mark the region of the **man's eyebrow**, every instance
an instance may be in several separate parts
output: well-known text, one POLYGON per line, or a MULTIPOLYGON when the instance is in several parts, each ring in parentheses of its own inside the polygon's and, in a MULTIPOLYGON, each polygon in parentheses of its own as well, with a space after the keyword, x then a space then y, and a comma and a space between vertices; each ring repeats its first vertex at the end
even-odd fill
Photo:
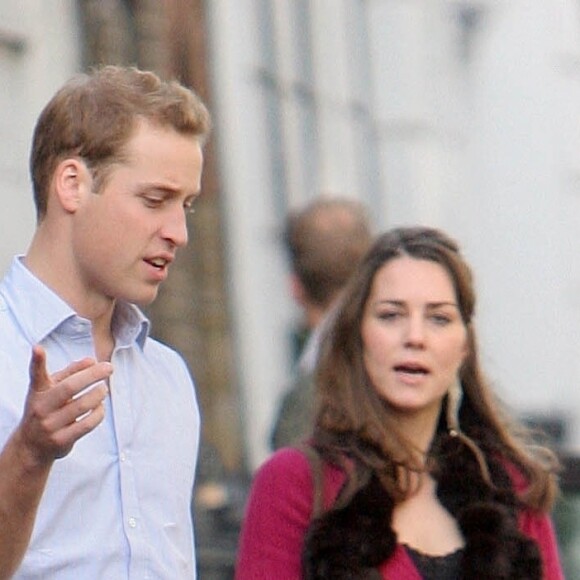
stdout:
POLYGON ((179 193, 179 190, 167 185, 155 183, 150 183, 146 182, 141 184, 141 188, 146 191, 155 191, 166 194, 171 194, 173 195, 179 193))
POLYGON ((194 200, 200 196, 201 190, 193 192, 184 192, 178 188, 174 188, 169 185, 153 183, 144 183, 140 185, 140 190, 145 193, 157 193, 166 197, 179 197, 183 195, 184 198, 194 200))

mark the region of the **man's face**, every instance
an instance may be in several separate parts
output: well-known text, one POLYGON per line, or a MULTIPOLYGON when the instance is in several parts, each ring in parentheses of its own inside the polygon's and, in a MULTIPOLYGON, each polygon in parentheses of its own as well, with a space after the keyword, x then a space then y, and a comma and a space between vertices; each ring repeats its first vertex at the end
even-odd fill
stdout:
POLYGON ((152 302, 157 295, 159 284, 167 278, 169 264, 173 261, 177 248, 185 245, 188 239, 186 217, 192 203, 199 193, 203 160, 200 144, 190 136, 181 135, 169 128, 161 128, 141 121, 126 148, 126 161, 111 168, 101 191, 97 193, 87 193, 76 214, 73 236, 74 263, 85 291, 96 298, 95 294, 112 300, 119 299, 143 305, 152 302))

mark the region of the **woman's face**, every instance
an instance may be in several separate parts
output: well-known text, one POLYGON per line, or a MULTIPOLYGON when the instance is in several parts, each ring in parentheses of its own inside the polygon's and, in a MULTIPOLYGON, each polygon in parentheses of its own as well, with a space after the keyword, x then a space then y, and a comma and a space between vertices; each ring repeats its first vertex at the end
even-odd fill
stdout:
POLYGON ((457 379, 458 371, 467 352, 467 331, 461 316, 451 278, 443 266, 432 261, 404 256, 387 262, 375 274, 370 293, 363 312, 361 327, 364 365, 371 381, 379 395, 396 415, 416 417, 423 414, 433 420, 438 417, 442 399, 450 386, 457 379))

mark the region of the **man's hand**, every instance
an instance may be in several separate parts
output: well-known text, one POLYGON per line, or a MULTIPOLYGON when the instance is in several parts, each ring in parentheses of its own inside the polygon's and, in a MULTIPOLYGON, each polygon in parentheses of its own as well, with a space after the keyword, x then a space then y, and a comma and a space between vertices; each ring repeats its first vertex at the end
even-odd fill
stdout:
POLYGON ((72 363, 61 371, 49 375, 46 366, 46 353, 42 347, 34 346, 30 366, 30 385, 26 400, 24 414, 18 428, 20 442, 32 462, 32 466, 52 463, 55 459, 63 457, 69 453, 76 441, 96 428, 104 418, 104 407, 103 402, 108 392, 106 381, 112 373, 112 365, 108 362, 100 362, 87 358, 72 363))
POLYGON ((20 564, 30 539, 38 507, 52 466, 55 460, 69 453, 76 441, 94 429, 104 418, 104 402, 108 389, 105 383, 112 372, 112 365, 107 362, 98 363, 89 358, 74 362, 59 372, 49 375, 46 368, 46 354, 42 347, 34 346, 30 366, 30 384, 25 403, 24 416, 0 453, 0 580, 9 579, 20 564))

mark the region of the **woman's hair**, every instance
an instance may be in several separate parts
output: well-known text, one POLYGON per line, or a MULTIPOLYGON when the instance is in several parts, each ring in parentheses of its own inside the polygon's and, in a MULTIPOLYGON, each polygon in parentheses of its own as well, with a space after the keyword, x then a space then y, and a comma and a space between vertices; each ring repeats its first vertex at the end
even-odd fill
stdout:
POLYGON ((90 74, 80 74, 72 78, 58 91, 41 112, 34 131, 30 160, 30 168, 38 221, 46 214, 48 193, 53 174, 58 164, 68 157, 81 157, 94 175, 96 192, 101 188, 111 166, 124 160, 124 149, 141 119, 163 128, 167 127, 198 140, 203 143, 210 131, 210 116, 204 104, 194 92, 175 81, 164 81, 152 72, 142 71, 135 68, 109 65, 95 70, 90 74))
MULTIPOLYGON (((532 507, 549 509, 558 490, 554 474, 557 461, 548 450, 534 445, 527 431, 507 414, 495 397, 484 377, 479 363, 473 319, 475 302, 472 274, 455 241, 439 230, 423 227, 396 228, 380 236, 368 252, 343 292, 332 322, 322 344, 316 379, 318 400, 313 444, 327 460, 340 464, 343 456, 352 457, 359 469, 351 473, 351 488, 356 489, 371 472, 378 474, 389 492, 399 500, 412 493, 411 474, 424 469, 413 446, 397 431, 383 401, 370 381, 364 365, 361 326, 364 311, 376 274, 381 267, 390 261, 405 256, 437 263, 445 269, 452 281, 462 319, 467 331, 468 353, 460 369, 459 376, 463 391, 463 397, 459 411, 460 441, 469 447, 479 464, 484 480, 489 478, 486 467, 487 457, 500 457, 514 465, 528 481, 527 490, 520 500, 532 507)), ((435 439, 448 435, 445 415, 442 411, 435 439)))

